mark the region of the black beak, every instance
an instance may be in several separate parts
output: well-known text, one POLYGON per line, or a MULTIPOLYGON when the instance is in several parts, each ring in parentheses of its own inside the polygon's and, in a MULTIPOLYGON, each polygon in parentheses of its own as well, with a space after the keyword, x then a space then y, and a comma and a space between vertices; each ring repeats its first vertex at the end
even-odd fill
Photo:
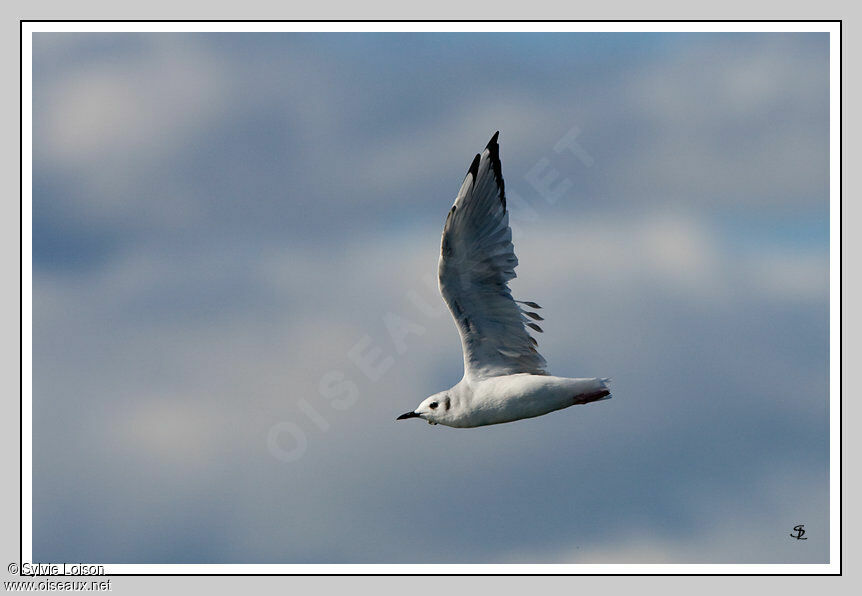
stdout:
POLYGON ((412 411, 401 415, 395 419, 398 420, 403 420, 411 418, 417 418, 421 416, 417 413, 412 411))

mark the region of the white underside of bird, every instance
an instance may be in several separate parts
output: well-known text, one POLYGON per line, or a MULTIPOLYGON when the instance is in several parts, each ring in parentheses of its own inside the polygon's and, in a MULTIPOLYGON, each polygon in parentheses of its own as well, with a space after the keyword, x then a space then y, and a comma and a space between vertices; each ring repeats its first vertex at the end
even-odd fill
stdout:
POLYGON ((565 378, 548 375, 544 358, 538 353, 536 340, 526 330, 543 331, 536 322, 544 319, 533 310, 541 308, 533 302, 521 302, 513 300, 508 284, 518 263, 512 242, 497 140, 499 133, 495 133, 482 154, 475 156, 448 216, 443 231, 438 269, 438 286, 460 333, 464 360, 464 376, 457 386, 424 399, 416 409, 399 416, 398 420, 420 418, 432 423, 461 428, 484 426, 535 417, 574 405, 610 399, 607 378, 565 378))

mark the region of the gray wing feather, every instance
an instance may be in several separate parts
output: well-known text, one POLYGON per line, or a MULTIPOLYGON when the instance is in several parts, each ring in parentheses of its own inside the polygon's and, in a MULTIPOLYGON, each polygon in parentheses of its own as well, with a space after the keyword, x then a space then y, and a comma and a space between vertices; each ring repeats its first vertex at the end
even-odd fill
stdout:
MULTIPOLYGON (((536 314, 524 311, 512 297, 507 281, 517 276, 514 270, 519 263, 514 251, 506 206, 504 185, 501 170, 496 133, 483 152, 474 159, 444 226, 438 270, 439 288, 460 332, 466 375, 476 377, 488 377, 520 373, 545 374, 546 362, 536 349, 536 341, 528 334, 525 324, 541 333, 541 328, 526 317, 541 320, 536 314)), ((535 303, 520 303, 537 307, 535 303)))

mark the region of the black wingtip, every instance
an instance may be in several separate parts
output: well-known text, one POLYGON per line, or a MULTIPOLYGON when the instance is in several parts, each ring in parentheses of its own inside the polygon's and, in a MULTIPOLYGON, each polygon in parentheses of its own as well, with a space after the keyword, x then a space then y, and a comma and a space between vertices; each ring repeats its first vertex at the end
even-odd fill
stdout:
POLYGON ((474 181, 477 175, 480 159, 480 154, 476 154, 468 170, 468 174, 472 174, 474 181))
POLYGON ((486 149, 492 150, 493 152, 492 145, 494 148, 495 146, 498 151, 498 141, 499 131, 496 131, 486 146, 486 149))
POLYGON ((500 197, 504 212, 506 209, 506 201, 504 181, 502 175, 502 168, 499 153, 499 146, 498 141, 499 131, 496 131, 485 148, 489 151, 489 155, 496 182, 499 189, 500 197))

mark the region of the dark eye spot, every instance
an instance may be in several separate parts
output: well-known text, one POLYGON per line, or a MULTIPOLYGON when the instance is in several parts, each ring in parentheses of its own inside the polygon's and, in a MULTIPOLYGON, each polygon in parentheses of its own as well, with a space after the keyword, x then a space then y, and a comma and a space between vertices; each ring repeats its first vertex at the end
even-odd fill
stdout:
POLYGON ((450 398, 447 396, 444 401, 444 405, 446 410, 448 410, 450 407, 450 398))
POLYGON ((432 409, 436 409, 438 406, 438 402, 433 402, 428 406, 432 409))

